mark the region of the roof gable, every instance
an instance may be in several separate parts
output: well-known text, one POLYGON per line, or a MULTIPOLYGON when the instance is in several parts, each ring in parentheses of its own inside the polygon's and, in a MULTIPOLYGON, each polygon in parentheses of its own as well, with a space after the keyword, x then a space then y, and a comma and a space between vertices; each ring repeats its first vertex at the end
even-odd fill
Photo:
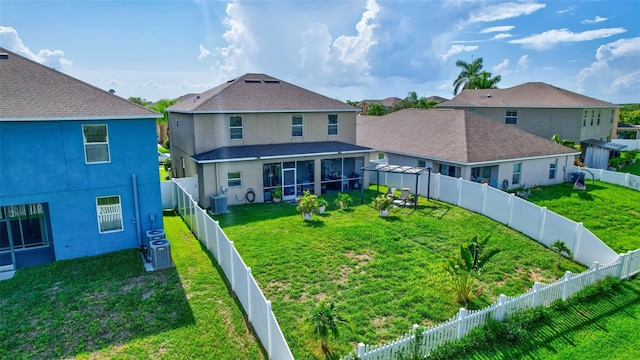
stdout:
POLYGON ((98 119, 125 119, 146 118, 153 119, 159 117, 158 113, 141 106, 63 73, 4 49, 0 48, 1 54, 6 52, 7 56, 0 59, 0 120, 26 121, 31 120, 98 119))
POLYGON ((544 156, 575 154, 577 151, 529 133, 494 121, 488 118, 462 110, 436 109, 406 109, 383 116, 359 116, 357 124, 357 144, 374 148, 379 150, 433 159, 438 159, 461 163, 475 163, 544 156))
POLYGON ((465 89, 459 94, 451 100, 442 103, 437 107, 524 107, 547 108, 578 108, 599 107, 614 108, 619 106, 614 104, 586 96, 566 90, 541 82, 530 82, 509 88, 501 89, 465 89))
POLYGON ((195 96, 184 99, 166 110, 173 112, 213 113, 246 112, 300 112, 323 111, 359 111, 359 109, 338 100, 330 98, 264 74, 249 73, 233 79, 195 96))

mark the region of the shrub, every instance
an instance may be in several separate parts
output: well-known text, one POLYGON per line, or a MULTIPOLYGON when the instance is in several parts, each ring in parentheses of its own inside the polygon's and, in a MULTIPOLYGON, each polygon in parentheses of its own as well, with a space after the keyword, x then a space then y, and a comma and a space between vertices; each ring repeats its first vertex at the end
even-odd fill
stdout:
POLYGON ((337 196, 334 203, 335 203, 336 207, 343 209, 347 208, 352 202, 352 200, 349 194, 340 192, 337 196))
POLYGON ((169 138, 167 138, 164 143, 163 145, 165 147, 163 148, 170 149, 170 142, 169 138))
POLYGON ((172 163, 171 158, 168 158, 163 161, 163 166, 165 170, 166 171, 170 171, 172 168, 172 163))

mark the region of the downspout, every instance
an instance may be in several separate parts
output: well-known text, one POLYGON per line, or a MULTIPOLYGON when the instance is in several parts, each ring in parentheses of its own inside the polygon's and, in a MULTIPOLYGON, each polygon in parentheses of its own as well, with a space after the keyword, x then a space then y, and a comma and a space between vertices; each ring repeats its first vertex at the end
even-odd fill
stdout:
POLYGON ((136 231, 138 243, 141 250, 143 246, 141 234, 140 218, 139 211, 139 203, 137 187, 137 179, 135 174, 132 174, 132 183, 133 197, 135 217, 134 218, 134 222, 136 225, 136 231))

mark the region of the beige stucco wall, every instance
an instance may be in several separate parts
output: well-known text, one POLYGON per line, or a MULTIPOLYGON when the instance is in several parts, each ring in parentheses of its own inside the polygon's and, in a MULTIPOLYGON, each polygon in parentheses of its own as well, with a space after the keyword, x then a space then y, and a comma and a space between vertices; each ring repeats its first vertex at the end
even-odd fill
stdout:
POLYGON ((227 114, 194 114, 195 129, 195 154, 226 146, 249 145, 303 142, 336 141, 355 144, 356 136, 356 112, 321 112, 317 113, 261 113, 227 114), (241 115, 243 120, 243 140, 231 140, 229 132, 229 119, 230 115, 241 115), (303 137, 291 137, 291 122, 293 115, 303 115, 303 137), (328 135, 328 114, 338 114, 338 135, 328 135))

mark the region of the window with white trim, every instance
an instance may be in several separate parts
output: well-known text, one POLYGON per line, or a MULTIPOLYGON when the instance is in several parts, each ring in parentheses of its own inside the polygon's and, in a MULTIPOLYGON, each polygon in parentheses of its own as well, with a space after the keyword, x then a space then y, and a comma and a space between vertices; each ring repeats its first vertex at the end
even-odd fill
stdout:
POLYGON ((292 131, 291 136, 294 137, 302 137, 303 135, 303 120, 302 115, 293 115, 292 118, 292 131))
POLYGON ((85 153, 85 157, 86 163, 105 163, 110 162, 108 131, 106 124, 98 124, 94 125, 82 125, 83 133, 83 138, 85 153))
POLYGON ((555 161, 550 164, 549 171, 549 179, 554 179, 556 178, 557 162, 557 158, 555 161))
POLYGON ((385 154, 383 153, 378 153, 378 160, 382 160, 385 159, 385 154))
POLYGON ((241 116, 230 116, 229 120, 230 138, 232 140, 242 140, 243 138, 243 120, 241 116))
POLYGON ((587 126, 586 125, 588 115, 588 111, 586 110, 584 111, 583 122, 583 127, 587 126))
POLYGON ((513 168, 512 185, 516 185, 520 183, 521 176, 522 162, 518 162, 520 163, 515 163, 513 164, 513 168))
POLYGON ((336 114, 329 114, 328 117, 328 135, 338 135, 338 115, 336 114))
POLYGON ((121 207, 120 196, 116 195, 114 196, 100 197, 96 198, 98 222, 99 226, 99 234, 118 231, 123 231, 122 209, 121 207))
POLYGON ((516 110, 506 110, 505 124, 517 124, 518 111, 516 110))
POLYGON ((228 174, 228 186, 229 188, 234 187, 241 187, 242 185, 242 176, 241 172, 231 172, 229 173, 228 174))

